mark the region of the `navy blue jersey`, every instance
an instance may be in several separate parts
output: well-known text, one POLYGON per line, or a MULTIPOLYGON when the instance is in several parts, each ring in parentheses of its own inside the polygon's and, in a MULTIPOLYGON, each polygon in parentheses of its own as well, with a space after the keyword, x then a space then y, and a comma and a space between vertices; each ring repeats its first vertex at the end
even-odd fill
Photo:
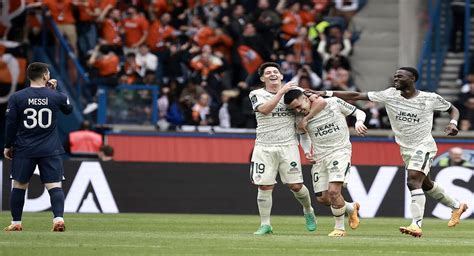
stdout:
POLYGON ((6 129, 5 148, 13 147, 15 156, 22 157, 42 157, 63 154, 64 150, 57 131, 57 116, 59 111, 68 114, 72 112, 72 107, 66 95, 50 88, 44 87, 39 88, 29 87, 15 93, 9 98, 8 105, 6 112, 6 129))

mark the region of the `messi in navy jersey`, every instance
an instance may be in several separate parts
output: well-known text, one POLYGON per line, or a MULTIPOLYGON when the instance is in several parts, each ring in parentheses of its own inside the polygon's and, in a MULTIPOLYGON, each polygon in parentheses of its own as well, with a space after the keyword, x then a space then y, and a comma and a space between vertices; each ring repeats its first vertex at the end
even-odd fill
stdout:
POLYGON ((10 199, 12 218, 11 225, 5 228, 6 231, 22 231, 21 219, 24 203, 25 193, 36 166, 38 166, 41 180, 50 193, 52 209, 54 215, 52 231, 65 231, 63 216, 64 208, 64 195, 61 185, 63 171, 61 155, 64 151, 57 130, 57 118, 60 110, 64 115, 73 112, 67 95, 56 91, 57 81, 50 78, 50 73, 47 64, 36 62, 28 65, 27 75, 30 82, 30 86, 13 94, 9 99, 6 114, 6 129, 4 155, 6 159, 12 160, 11 175, 13 182, 13 187, 10 199))

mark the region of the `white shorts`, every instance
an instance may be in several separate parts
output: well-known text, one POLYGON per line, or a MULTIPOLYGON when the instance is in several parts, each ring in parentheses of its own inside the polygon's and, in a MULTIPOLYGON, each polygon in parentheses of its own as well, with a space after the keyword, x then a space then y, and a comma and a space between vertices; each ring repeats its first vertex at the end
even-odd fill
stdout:
POLYGON ((329 182, 343 182, 344 186, 346 186, 348 182, 350 172, 351 160, 351 152, 343 151, 338 151, 340 152, 333 153, 326 156, 321 159, 316 160, 316 162, 312 167, 311 171, 313 182, 313 188, 315 193, 317 193, 328 190, 329 182))
POLYGON ((281 181, 285 184, 290 184, 303 183, 303 178, 301 166, 299 150, 297 145, 279 146, 269 146, 255 145, 252 155, 250 170, 250 177, 253 184, 260 185, 272 185, 276 184, 276 177, 279 172, 281 181))
POLYGON ((405 164, 405 168, 408 170, 413 170, 423 172, 427 176, 430 171, 431 166, 434 158, 436 156, 437 150, 433 150, 432 148, 427 148, 421 145, 414 150, 401 150, 401 155, 405 164))

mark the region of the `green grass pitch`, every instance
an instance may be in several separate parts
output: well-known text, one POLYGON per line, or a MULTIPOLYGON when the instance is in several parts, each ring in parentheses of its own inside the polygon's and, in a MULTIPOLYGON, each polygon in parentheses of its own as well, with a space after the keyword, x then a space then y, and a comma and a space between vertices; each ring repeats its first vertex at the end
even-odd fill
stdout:
MULTIPOLYGON (((136 255, 314 255, 428 255, 474 255, 474 220, 464 220, 456 228, 447 228, 447 220, 425 219, 423 228, 424 234, 422 238, 416 238, 398 233, 398 226, 410 224, 408 219, 386 218, 362 219, 360 228, 354 231, 349 228, 347 238, 332 238, 326 237, 334 225, 332 217, 318 217, 318 230, 314 232, 306 232, 303 216, 272 216, 272 224, 275 234, 262 237, 257 237, 252 234, 259 226, 259 216, 246 215, 139 214, 66 214, 66 233, 51 233, 51 213, 25 213, 23 220, 24 232, 0 232, 0 255, 29 255, 136 255)), ((9 225, 10 217, 9 212, 0 212, 0 221, 3 226, 9 225)))

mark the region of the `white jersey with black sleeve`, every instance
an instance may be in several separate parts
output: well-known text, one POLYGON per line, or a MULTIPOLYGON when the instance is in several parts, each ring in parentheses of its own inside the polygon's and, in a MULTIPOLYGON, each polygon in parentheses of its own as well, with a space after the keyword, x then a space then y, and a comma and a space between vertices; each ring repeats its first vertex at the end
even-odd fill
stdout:
POLYGON ((266 145, 270 146, 289 145, 298 145, 296 134, 295 113, 284 104, 283 96, 271 113, 265 115, 257 111, 257 107, 268 101, 276 95, 269 92, 263 88, 255 90, 251 91, 249 95, 253 110, 255 111, 257 124, 256 133, 256 145, 266 145))
POLYGON ((433 123, 433 115, 434 111, 446 111, 451 108, 451 103, 447 101, 439 95, 434 93, 420 91, 418 95, 412 98, 407 99, 402 96, 400 91, 392 87, 383 91, 373 92, 368 92, 368 97, 370 101, 384 103, 395 137, 396 141, 401 147, 401 151, 414 150, 419 146, 423 146, 433 151, 437 150, 436 144, 431 134, 433 123))
POLYGON ((345 151, 351 153, 352 147, 349 139, 350 135, 346 119, 346 117, 354 113, 357 109, 356 107, 337 97, 326 98, 327 105, 322 111, 309 120, 307 129, 310 136, 315 156, 317 160, 337 151, 345 151))

